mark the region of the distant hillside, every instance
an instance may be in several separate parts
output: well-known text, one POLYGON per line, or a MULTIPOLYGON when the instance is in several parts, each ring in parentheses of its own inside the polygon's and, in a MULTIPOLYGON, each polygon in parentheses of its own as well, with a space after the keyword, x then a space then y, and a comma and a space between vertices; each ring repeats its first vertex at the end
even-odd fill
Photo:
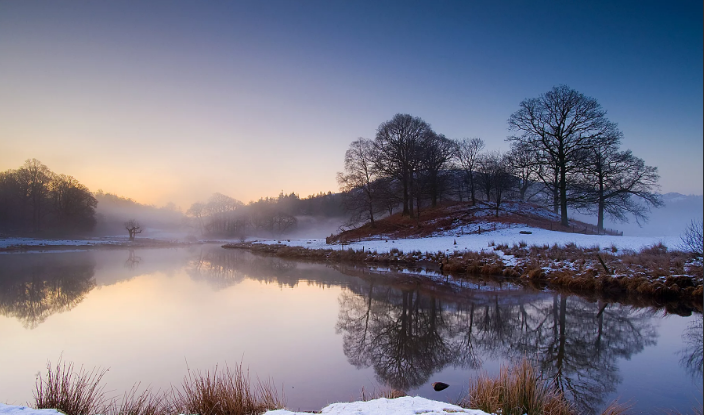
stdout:
MULTIPOLYGON (((681 234, 687 226, 693 219, 701 221, 704 215, 704 197, 701 195, 684 195, 677 193, 668 193, 661 196, 666 206, 652 210, 647 223, 643 223, 641 228, 632 218, 628 223, 622 223, 611 221, 607 218, 605 221, 605 226, 623 231, 624 235, 631 236, 677 236, 681 234)), ((571 212, 571 215, 576 219, 589 222, 595 221, 595 217, 571 212)))
POLYGON ((374 228, 368 223, 357 228, 347 230, 337 235, 332 236, 330 242, 339 241, 353 241, 361 239, 390 238, 413 238, 442 235, 480 233, 508 226, 512 224, 521 224, 539 228, 580 233, 596 234, 596 227, 592 224, 576 220, 570 220, 570 227, 564 227, 560 225, 560 215, 540 206, 528 203, 513 201, 502 202, 497 218, 494 202, 479 202, 475 206, 468 202, 453 202, 434 208, 427 208, 421 211, 420 218, 410 218, 399 213, 377 220, 374 228))

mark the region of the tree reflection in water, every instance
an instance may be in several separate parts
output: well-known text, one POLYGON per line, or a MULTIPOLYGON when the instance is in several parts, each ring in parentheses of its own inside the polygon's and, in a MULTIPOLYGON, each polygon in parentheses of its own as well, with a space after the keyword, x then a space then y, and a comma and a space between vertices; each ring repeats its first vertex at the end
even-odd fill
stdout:
POLYGON ((80 303, 96 285, 94 277, 95 263, 89 253, 64 253, 59 255, 55 254, 39 254, 7 255, 0 259, 0 314, 12 318, 17 318, 25 328, 32 329, 37 327, 53 314, 70 310, 80 303), (24 255, 33 255, 31 265, 27 265, 24 255))
MULTIPOLYGON (((423 385, 435 373, 447 367, 478 369, 485 360, 518 360, 525 356, 534 361, 543 375, 587 413, 597 411, 621 381, 618 367, 619 359, 627 359, 656 342, 657 332, 653 323, 656 311, 652 309, 594 302, 563 294, 529 291, 517 288, 483 290, 481 286, 458 295, 453 291, 435 287, 436 292, 427 290, 420 284, 399 282, 403 288, 389 286, 390 276, 379 277, 360 267, 335 267, 339 272, 323 267, 231 250, 204 251, 186 268, 191 278, 206 280, 220 288, 235 284, 246 278, 293 287, 302 281, 323 286, 337 285, 347 287, 339 296, 339 311, 336 329, 343 337, 343 351, 352 365, 359 368, 371 367, 380 383, 396 389, 409 390, 423 385)), ((701 369, 701 336, 692 334, 687 356, 688 366, 701 369)))
POLYGON ((344 353, 357 368, 372 367, 379 382, 403 390, 419 387, 429 380, 430 376, 448 366, 478 369, 484 359, 516 360, 526 356, 535 361, 542 373, 577 404, 588 412, 595 412, 621 380, 617 364, 619 358, 627 359, 655 342, 657 335, 651 320, 653 311, 622 306, 587 302, 581 298, 554 293, 550 299, 534 293, 486 293, 466 301, 444 301, 414 289, 396 289, 372 283, 340 293, 337 332, 343 334, 344 353))
POLYGON ((693 378, 701 380, 704 373, 704 316, 701 314, 694 318, 682 335, 685 345, 684 349, 680 351, 680 363, 693 378))

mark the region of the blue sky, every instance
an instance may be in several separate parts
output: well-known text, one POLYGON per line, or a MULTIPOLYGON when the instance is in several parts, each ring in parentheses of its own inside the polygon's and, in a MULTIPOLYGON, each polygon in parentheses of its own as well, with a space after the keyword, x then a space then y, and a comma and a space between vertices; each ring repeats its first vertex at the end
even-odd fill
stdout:
POLYGON ((172 201, 184 208, 218 191, 245 201, 292 191, 304 195, 336 189, 335 173, 341 170, 345 149, 357 137, 373 138, 377 126, 399 112, 420 116, 449 138, 482 137, 490 149, 507 150, 507 119, 523 99, 535 97, 563 83, 598 100, 624 133, 623 146, 660 170, 662 190, 702 195, 703 30, 701 2, 509 2, 457 1, 398 2, 342 1, 162 2, 0 2, 0 170, 19 167, 26 158, 38 158, 56 172, 71 174, 94 190, 101 189, 157 205, 172 201))

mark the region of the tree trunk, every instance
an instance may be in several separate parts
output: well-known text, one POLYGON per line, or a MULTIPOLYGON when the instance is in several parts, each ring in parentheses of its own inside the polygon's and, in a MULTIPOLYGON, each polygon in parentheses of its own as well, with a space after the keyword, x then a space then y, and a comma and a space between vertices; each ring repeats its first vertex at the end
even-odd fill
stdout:
POLYGON ((470 170, 469 174, 470 188, 472 205, 476 205, 475 188, 474 186, 473 175, 472 171, 470 170))
POLYGON ((559 189, 560 195, 560 206, 561 210, 560 214, 561 216, 561 223, 564 227, 569 225, 568 218, 567 206, 566 185, 566 176, 565 167, 561 165, 560 174, 560 184, 559 189))

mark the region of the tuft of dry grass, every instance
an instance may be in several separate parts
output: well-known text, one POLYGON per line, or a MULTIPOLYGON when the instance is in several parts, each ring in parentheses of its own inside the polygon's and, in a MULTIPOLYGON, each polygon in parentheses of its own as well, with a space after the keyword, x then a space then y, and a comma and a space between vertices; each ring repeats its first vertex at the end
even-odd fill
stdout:
POLYGON ((248 371, 243 371, 241 363, 231 369, 226 365, 223 371, 216 366, 212 372, 188 371, 188 375, 184 377, 181 390, 174 391, 174 402, 173 407, 181 413, 186 413, 204 415, 242 415, 259 414, 271 409, 283 408, 284 404, 271 380, 264 382, 258 379, 256 385, 251 384, 248 371))
POLYGON ((104 392, 104 385, 99 384, 108 369, 94 369, 90 371, 85 370, 82 366, 76 371, 72 363, 63 363, 60 357, 56 365, 52 367, 51 363, 47 361, 47 371, 46 378, 38 376, 35 386, 33 407, 37 409, 57 409, 68 415, 94 414, 104 412, 106 408, 106 400, 104 392))
POLYGON ((136 383, 131 390, 125 393, 120 403, 114 401, 106 408, 105 415, 158 415, 174 413, 171 407, 170 397, 166 393, 154 392, 148 386, 142 393, 137 394, 140 383, 136 383))
POLYGON ((360 400, 365 402, 371 400, 379 398, 395 399, 401 397, 407 396, 406 392, 386 386, 378 389, 374 388, 371 392, 367 392, 363 386, 361 392, 360 400))
POLYGON ((484 373, 470 382, 468 397, 459 404, 465 408, 480 409, 489 413, 500 413, 504 415, 539 415, 543 414, 560 415, 570 415, 574 414, 574 409, 562 393, 556 390, 546 381, 542 379, 526 358, 514 366, 502 366, 498 377, 492 378, 484 373))
POLYGON ((618 400, 614 400, 602 411, 601 415, 623 415, 629 412, 631 408, 631 405, 618 403, 618 400))

